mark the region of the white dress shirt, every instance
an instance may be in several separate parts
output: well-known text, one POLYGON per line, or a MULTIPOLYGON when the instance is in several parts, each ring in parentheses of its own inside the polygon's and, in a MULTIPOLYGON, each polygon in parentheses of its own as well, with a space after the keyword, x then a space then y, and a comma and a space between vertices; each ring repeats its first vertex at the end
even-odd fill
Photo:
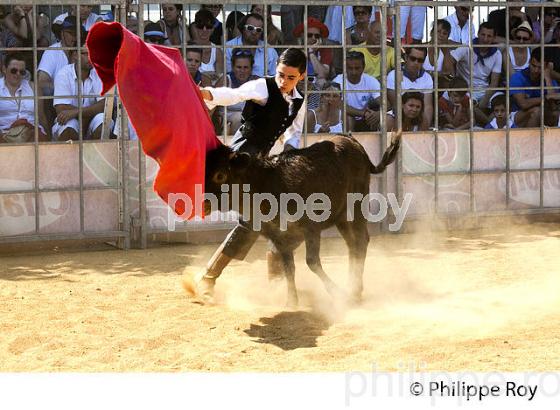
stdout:
POLYGON ((30 83, 24 79, 15 93, 15 96, 12 96, 5 82, 5 77, 0 78, 0 97, 10 97, 14 99, 0 99, 0 131, 7 131, 16 120, 21 119, 27 120, 30 124, 34 125, 34 99, 24 99, 20 97, 33 97, 34 93, 30 83))
MULTIPOLYGON (((251 100, 256 103, 264 106, 267 102, 268 98, 268 90, 265 77, 243 83, 240 87, 234 89, 226 87, 213 88, 209 87, 203 88, 212 93, 213 101, 205 100, 207 106, 210 110, 217 106, 227 106, 251 100)), ((300 140, 306 114, 306 103, 304 101, 293 122, 284 133, 284 143, 290 145, 295 148, 299 147, 300 140)), ((295 87, 291 95, 283 94, 284 99, 291 105, 294 99, 302 99, 303 97, 295 87)))

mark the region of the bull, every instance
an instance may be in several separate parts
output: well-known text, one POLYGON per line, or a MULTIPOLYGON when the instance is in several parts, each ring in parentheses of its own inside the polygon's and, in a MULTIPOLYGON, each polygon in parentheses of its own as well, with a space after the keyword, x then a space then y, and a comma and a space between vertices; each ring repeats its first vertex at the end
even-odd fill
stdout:
MULTIPOLYGON (((298 302, 295 278, 294 250, 305 241, 307 265, 322 281, 329 294, 334 297, 345 295, 328 276, 323 269, 320 258, 320 236, 322 230, 335 226, 347 245, 349 252, 349 298, 352 303, 360 303, 363 287, 363 273, 369 238, 366 218, 361 211, 361 202, 353 202, 353 218, 348 218, 348 194, 360 193, 364 196, 369 193, 370 174, 381 174, 395 158, 399 149, 401 136, 400 132, 392 134, 391 143, 384 153, 380 163, 376 166, 370 160, 363 146, 353 136, 339 135, 302 149, 288 151, 271 157, 252 156, 242 152, 235 152, 229 147, 222 145, 207 153, 205 181, 205 191, 218 199, 221 211, 227 197, 226 209, 231 210, 234 203, 239 204, 238 212, 243 215, 245 203, 240 196, 267 193, 279 201, 281 194, 295 193, 305 200, 312 194, 323 194, 330 199, 330 212, 320 222, 305 212, 298 220, 288 222, 281 230, 279 213, 272 219, 262 223, 260 233, 272 242, 273 254, 277 256, 281 270, 287 281, 288 305, 296 306, 298 302), (249 192, 243 194, 240 189, 232 189, 236 184, 240 187, 249 184, 249 192), (239 196, 235 201, 232 196, 236 191, 239 196)), ((259 203, 261 215, 270 215, 271 205, 268 200, 259 203)), ((288 214, 293 215, 297 212, 295 200, 287 204, 288 214)), ((213 209, 209 200, 205 200, 205 213, 213 209)), ((269 263, 269 276, 271 268, 275 265, 269 263)))

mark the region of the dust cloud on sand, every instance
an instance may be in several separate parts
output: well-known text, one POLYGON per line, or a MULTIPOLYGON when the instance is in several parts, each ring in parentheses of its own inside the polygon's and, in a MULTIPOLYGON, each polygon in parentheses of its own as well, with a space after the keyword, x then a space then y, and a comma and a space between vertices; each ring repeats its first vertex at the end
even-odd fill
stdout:
MULTIPOLYGON (((285 283, 269 283, 266 273, 266 242, 258 242, 245 261, 231 263, 217 283, 217 306, 193 304, 184 289, 184 272, 200 273, 217 245, 199 246, 179 245, 124 252, 110 249, 85 252, 43 252, 39 254, 14 255, 0 254, 0 332, 0 371, 301 371, 408 370, 412 367, 431 370, 514 371, 560 369, 560 224, 538 224, 492 229, 435 234, 425 230, 418 234, 373 236, 369 249, 364 277, 364 303, 357 309, 331 299, 316 276, 306 267, 303 248, 296 253, 296 281, 301 301, 298 309, 285 309, 286 293, 285 283)), ((347 248, 341 239, 324 239, 321 252, 324 269, 343 289, 347 286, 347 248)))

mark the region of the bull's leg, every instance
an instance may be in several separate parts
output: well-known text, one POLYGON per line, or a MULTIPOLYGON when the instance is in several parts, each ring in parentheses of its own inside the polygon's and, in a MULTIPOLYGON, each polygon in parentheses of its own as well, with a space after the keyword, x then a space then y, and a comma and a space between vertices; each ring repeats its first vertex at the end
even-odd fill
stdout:
POLYGON ((269 249, 266 254, 267 262, 268 277, 269 281, 280 280, 285 277, 285 273, 284 262, 282 256, 280 252, 277 248, 271 239, 269 242, 269 249))
POLYGON ((343 291, 333 282, 323 269, 320 258, 320 231, 309 231, 305 233, 306 255, 306 262, 309 268, 320 278, 329 294, 334 298, 345 296, 343 291))
POLYGON ((283 260, 285 274, 287 282, 287 306, 292 307, 296 307, 298 304, 298 298, 297 291, 295 283, 295 265, 293 251, 283 251, 281 254, 282 262, 283 260))
POLYGON ((363 290, 363 274, 365 261, 369 239, 369 234, 367 230, 367 222, 363 219, 356 219, 352 222, 344 221, 339 222, 336 226, 347 244, 349 251, 349 286, 353 303, 360 303, 363 290))

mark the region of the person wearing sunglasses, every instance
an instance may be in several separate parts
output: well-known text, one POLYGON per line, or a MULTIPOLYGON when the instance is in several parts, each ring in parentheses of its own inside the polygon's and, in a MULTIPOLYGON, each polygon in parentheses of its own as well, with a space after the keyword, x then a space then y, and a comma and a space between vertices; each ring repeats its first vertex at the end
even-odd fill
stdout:
POLYGON ((558 8, 544 8, 544 20, 541 20, 541 16, 540 9, 537 18, 533 21, 532 28, 534 33, 533 37, 535 43, 539 43, 541 38, 541 22, 543 23, 544 29, 544 43, 549 43, 553 40, 553 36, 556 29, 559 25, 560 21, 560 13, 558 8))
POLYGON ((211 38, 214 28, 214 15, 207 9, 200 9, 195 15, 194 22, 189 26, 193 44, 201 46, 213 46, 211 47, 201 47, 203 54, 200 68, 200 72, 205 74, 210 77, 214 83, 223 72, 223 52, 217 45, 211 42, 211 38))
MULTIPOLYGON (((268 4, 267 9, 267 44, 274 46, 284 44, 284 36, 282 32, 279 28, 274 25, 272 18, 272 6, 268 4)), ((264 9, 265 5, 261 4, 255 5, 255 4, 251 6, 250 13, 260 14, 264 19, 264 9)))
POLYGON ((451 26, 449 36, 450 43, 469 45, 476 36, 476 33, 474 25, 471 21, 470 10, 468 6, 455 6, 455 13, 449 15, 445 17, 445 20, 449 22, 451 26))
MULTIPOLYGON (((254 156, 267 156, 278 138, 284 134, 284 149, 288 151, 299 147, 300 140, 307 110, 303 95, 296 88, 298 82, 304 80, 307 63, 306 54, 299 49, 289 48, 280 55, 275 70, 275 76, 249 81, 234 89, 225 87, 215 88, 208 87, 201 90, 201 94, 209 109, 219 106, 228 106, 242 102, 246 102, 242 113, 243 123, 233 137, 231 146, 234 151, 247 153, 254 156)), ((232 259, 243 260, 260 234, 252 230, 251 224, 241 220, 211 258, 204 276, 198 284, 198 293, 206 299, 212 299, 215 282, 232 259)), ((278 262, 280 256, 275 254, 269 258, 278 262)))
POLYGON ((164 33, 161 29, 161 26, 157 23, 150 22, 145 25, 144 31, 144 41, 147 43, 159 45, 165 45, 167 38, 164 33))
POLYGON ((177 46, 182 45, 183 41, 188 42, 190 38, 188 31, 184 32, 182 18, 182 4, 162 4, 161 7, 163 18, 158 21, 158 23, 168 39, 168 45, 177 46))
POLYGON ((261 77, 265 76, 265 65, 266 67, 266 75, 271 75, 275 73, 276 69, 276 64, 278 57, 276 50, 272 47, 267 47, 267 52, 265 56, 264 41, 262 40, 264 28, 264 20, 262 16, 256 13, 252 13, 245 16, 239 23, 239 28, 241 35, 227 42, 226 57, 226 68, 227 72, 231 72, 232 50, 235 48, 241 48, 248 45, 254 57, 253 75, 261 77))
MULTIPOLYGON (((35 117, 34 102, 33 98, 34 94, 32 84, 24 77, 27 75, 25 57, 20 53, 11 53, 6 56, 2 70, 3 77, 0 80, 0 97, 8 97, 13 99, 0 99, 0 143, 7 143, 11 142, 18 143, 34 141, 34 131, 35 117), (31 97, 26 99, 22 97, 31 97)), ((39 140, 46 140, 47 138, 42 128, 39 125, 39 140)))
POLYGON ((223 5, 219 4, 206 4, 201 6, 201 10, 205 9, 211 12, 213 17, 213 21, 214 27, 211 35, 210 40, 213 44, 222 45, 223 27, 222 21, 218 20, 218 16, 222 14, 223 5))
MULTIPOLYGON (((495 38, 496 44, 506 44, 506 33, 526 20, 532 27, 532 21, 522 10, 521 12, 522 7, 516 6, 510 6, 509 8, 508 14, 506 14, 506 8, 502 8, 491 12, 488 16, 487 22, 495 28, 495 38)), ((515 2, 515 0, 505 0, 508 2, 515 2)))
MULTIPOLYGON (((307 75, 315 77, 318 86, 322 86, 329 75, 333 59, 333 54, 331 49, 321 48, 315 47, 322 45, 329 35, 329 31, 326 25, 311 16, 307 21, 307 52, 308 58, 307 75)), ((301 45, 305 44, 304 35, 304 24, 300 23, 294 30, 293 35, 301 45)))
POLYGON ((346 43, 349 45, 359 45, 365 43, 367 38, 369 27, 370 22, 372 15, 372 6, 363 6, 353 6, 352 8, 355 21, 354 25, 346 29, 346 43))
MULTIPOLYGON (((421 125, 421 130, 426 130, 431 127, 433 119, 433 80, 429 73, 424 70, 423 66, 427 56, 427 48, 419 46, 410 47, 405 49, 405 61, 402 67, 401 95, 408 90, 421 92, 424 96, 423 113, 423 119, 421 125)), ((388 75, 387 80, 387 96, 392 108, 396 107, 396 70, 392 70, 388 75)))
POLYGON ((529 67, 529 65, 531 50, 528 45, 533 43, 533 32, 529 23, 525 21, 521 23, 518 27, 514 28, 511 33, 510 42, 516 45, 508 47, 508 54, 507 58, 503 58, 503 70, 504 76, 507 72, 509 64, 509 74, 510 78, 516 72, 524 70, 529 67))

